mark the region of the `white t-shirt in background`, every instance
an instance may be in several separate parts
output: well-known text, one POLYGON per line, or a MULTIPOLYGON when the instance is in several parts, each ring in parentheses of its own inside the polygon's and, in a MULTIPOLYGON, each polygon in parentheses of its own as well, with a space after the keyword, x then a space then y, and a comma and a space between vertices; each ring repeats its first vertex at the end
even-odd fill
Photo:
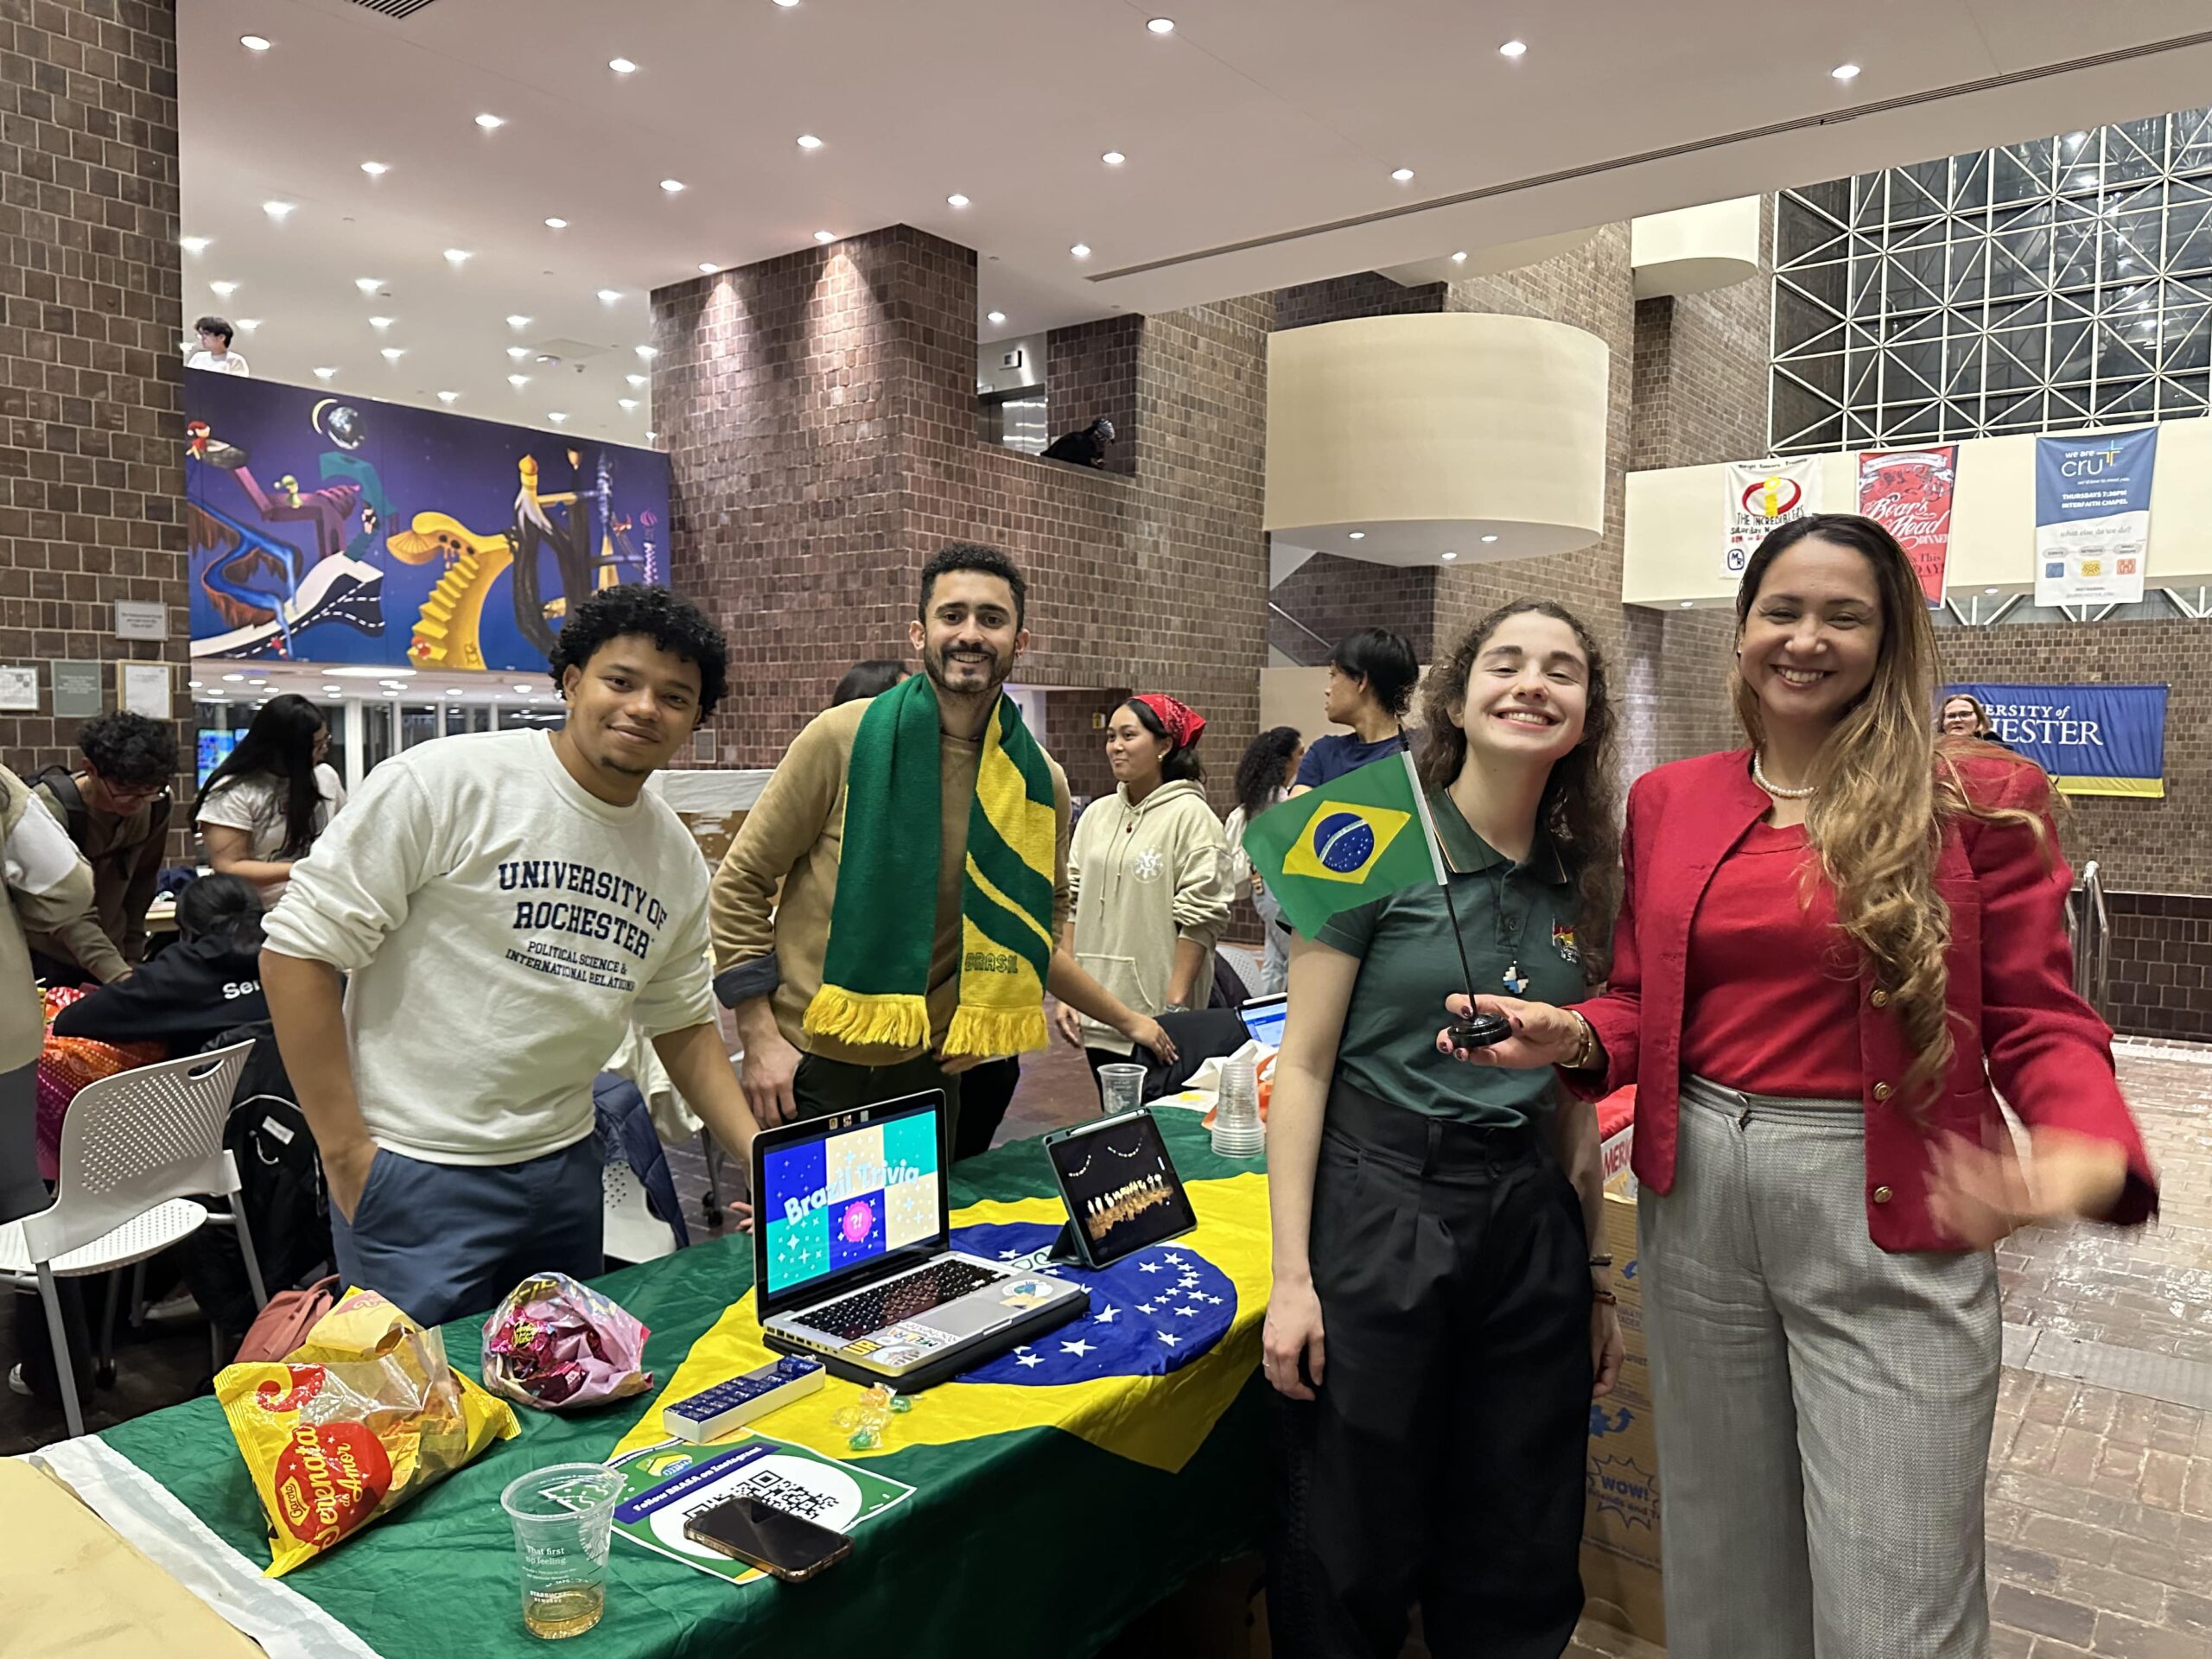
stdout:
POLYGON ((194 352, 187 360, 186 367, 215 372, 249 377, 251 372, 245 359, 235 351, 228 352, 219 358, 211 352, 202 349, 194 352))
MULTIPOLYGON (((289 832, 287 813, 289 786, 284 781, 267 774, 256 774, 226 781, 202 802, 195 815, 195 824, 216 824, 244 830, 251 836, 247 856, 257 861, 277 861, 284 853, 289 832)), ((327 830, 335 812, 346 803, 346 792, 334 769, 324 763, 314 769, 321 800, 314 815, 314 828, 318 836, 327 830)), ((260 886, 264 905, 273 904, 287 887, 281 880, 260 886)))
POLYGON ((594 1129, 592 1082, 635 1025, 646 1039, 713 1021, 706 903, 709 874, 695 842, 664 801, 649 792, 628 808, 601 802, 574 781, 543 731, 456 735, 419 745, 382 764, 295 872, 288 893, 265 922, 269 947, 287 956, 328 963, 350 976, 345 1017, 360 1112, 375 1142, 404 1156, 436 1163, 484 1166, 518 1163, 575 1144, 594 1129))

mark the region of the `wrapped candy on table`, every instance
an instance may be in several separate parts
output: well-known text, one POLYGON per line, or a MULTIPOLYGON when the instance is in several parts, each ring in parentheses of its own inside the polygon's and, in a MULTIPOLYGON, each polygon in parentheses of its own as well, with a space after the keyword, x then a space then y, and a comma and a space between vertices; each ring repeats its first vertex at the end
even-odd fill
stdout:
POLYGON ((482 1374, 486 1387, 519 1403, 549 1410, 569 1410, 595 1405, 649 1390, 654 1379, 641 1365, 649 1330, 609 1298, 565 1274, 546 1272, 526 1278, 488 1315, 483 1330, 482 1374))

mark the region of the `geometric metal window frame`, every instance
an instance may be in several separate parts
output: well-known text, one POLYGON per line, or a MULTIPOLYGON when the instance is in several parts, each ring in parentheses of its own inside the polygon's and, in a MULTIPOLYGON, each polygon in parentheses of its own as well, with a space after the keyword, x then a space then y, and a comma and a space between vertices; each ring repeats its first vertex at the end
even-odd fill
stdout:
POLYGON ((2212 406, 2212 107, 2008 145, 1780 193, 1777 200, 1770 419, 1774 454, 1811 453, 2203 416, 2212 406))

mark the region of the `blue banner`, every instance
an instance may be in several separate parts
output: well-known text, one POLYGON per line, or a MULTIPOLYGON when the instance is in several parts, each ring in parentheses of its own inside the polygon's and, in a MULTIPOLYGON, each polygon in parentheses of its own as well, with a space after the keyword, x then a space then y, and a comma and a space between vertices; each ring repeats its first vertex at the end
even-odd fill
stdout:
POLYGON ((2163 798, 2164 730, 2168 691, 2166 684, 2051 686, 1966 683, 1948 687, 1945 696, 1969 693, 1982 702, 1997 739, 2044 767, 2062 791, 2071 794, 2163 798))
POLYGON ((2073 604, 2140 602, 2143 594, 2158 429, 2151 427, 2125 432, 2037 440, 2036 603, 2045 607, 2073 604))

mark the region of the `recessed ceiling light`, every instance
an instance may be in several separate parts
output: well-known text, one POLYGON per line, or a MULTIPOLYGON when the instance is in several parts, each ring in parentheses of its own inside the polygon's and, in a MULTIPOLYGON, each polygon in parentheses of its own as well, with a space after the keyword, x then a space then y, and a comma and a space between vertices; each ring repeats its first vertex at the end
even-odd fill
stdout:
POLYGON ((386 347, 382 349, 381 353, 388 361, 396 362, 404 353, 405 348, 386 347))
POLYGON ((356 278, 355 282, 357 289, 364 294, 372 294, 383 286, 383 279, 372 276, 356 278))
POLYGON ((397 698, 399 695, 398 690, 386 690, 380 694, 386 698, 397 698))
POLYGON ((623 57, 619 56, 609 60, 608 66, 611 70, 619 74, 627 75, 635 72, 638 67, 633 61, 623 57))
POLYGON ((372 327, 380 331, 390 328, 395 320, 387 316, 372 316, 366 320, 372 327))
POLYGON ((512 359, 518 362, 530 354, 527 346, 511 346, 505 350, 512 359))
POLYGON ((1409 183, 1415 176, 1414 169, 1402 167, 1393 171, 1390 176, 1395 181, 1401 184, 1409 183))
POLYGON ((568 228, 569 222, 564 218, 556 217, 547 217, 543 221, 546 227, 557 231, 568 228))
POLYGON ((335 366, 318 366, 313 372, 316 377, 326 381, 333 378, 337 372, 335 366))
POLYGON ((647 377, 641 374, 632 373, 626 377, 628 385, 633 387, 644 387, 647 383, 647 377))
POLYGON ((512 688, 517 693, 528 694, 533 690, 534 687, 529 683, 515 683, 512 688))
POLYGON ((1456 560, 1459 556, 1455 550, 1443 550, 1439 556, 1442 562, 1452 562, 1456 560))
POLYGON ((510 314, 505 320, 510 327, 518 330, 528 327, 532 320, 530 316, 510 314))
POLYGON ((455 697, 466 695, 465 690, 461 688, 447 688, 446 696, 455 697))
POLYGON ((1103 154, 1101 158, 1103 163, 1109 166, 1116 167, 1122 165, 1126 161, 1126 156, 1122 151, 1110 149, 1103 154))
POLYGON ((634 348, 637 355, 642 359, 650 359, 658 354, 658 348, 650 345, 639 345, 634 348))
POLYGON ((488 131, 494 130, 505 124, 504 118, 488 112, 484 112, 474 116, 474 123, 482 130, 488 131))
POLYGON ((242 318, 237 320, 236 326, 239 330, 249 333, 253 332, 260 326, 261 320, 257 318, 242 318))
POLYGON ((326 685, 321 689, 326 695, 341 695, 345 688, 336 685, 326 685))
POLYGON ((1680 608, 1693 608, 1694 605, 1694 601, 1684 601, 1680 602, 1680 608))
POLYGON ((648 442, 654 441, 658 435, 653 429, 648 429, 644 435, 648 442))
POLYGON ((180 245, 184 251, 195 256, 201 254, 210 244, 211 238, 202 236, 187 236, 180 238, 180 245))
POLYGON ((296 204, 284 200, 273 199, 262 203, 264 213, 273 219, 281 221, 295 210, 296 204))
POLYGON ((469 251, 450 247, 443 251, 443 256, 448 263, 457 266, 466 263, 472 256, 469 251))
POLYGON ((1077 259, 1083 259, 1090 257, 1093 250, 1086 244, 1079 242, 1071 245, 1070 251, 1071 255, 1077 259))
POLYGON ((266 37, 254 34, 247 34, 239 36, 239 43, 249 50, 257 53, 265 52, 270 49, 272 42, 266 37))
POLYGON ((823 142, 819 137, 810 133, 799 135, 796 141, 798 147, 804 150, 811 151, 823 147, 823 142))
POLYGON ((396 679, 386 678, 378 682, 380 685, 394 689, 404 689, 404 682, 396 679))
POLYGON ((1365 539, 1366 531, 1354 531, 1349 533, 1348 540, 1357 541, 1365 539))
POLYGON ((618 400, 619 406, 626 410, 635 410, 639 406, 638 400, 626 397, 618 400))
POLYGON ((1860 65, 1847 62, 1840 65, 1831 71, 1832 78, 1840 82, 1848 82, 1856 79, 1861 72, 1860 65))
POLYGON ((697 268, 702 274, 716 274, 721 268, 714 262, 707 261, 699 262, 697 268))
POLYGON ((1516 60, 1526 54, 1528 48, 1525 42, 1516 38, 1503 42, 1498 49, 1500 54, 1510 59, 1516 60))
POLYGON ((602 289, 597 291, 597 296, 603 303, 611 304, 620 301, 623 296, 621 291, 610 289, 602 289))
POLYGON ((380 177, 389 170, 388 165, 377 161, 365 161, 360 164, 360 170, 371 177, 380 177))
POLYGON ((231 673, 222 677, 225 682, 233 683, 243 683, 246 677, 242 673, 231 673))
POLYGON ((1984 591, 1986 595, 1995 595, 2001 590, 1996 587, 1986 587, 1984 591))
POLYGON ((685 187, 683 181, 671 178, 660 181, 660 187, 665 193, 677 194, 683 190, 685 187))
POLYGON ((557 411, 550 411, 548 417, 556 424, 564 423, 568 417, 566 412, 557 411))
POLYGON ((511 386, 519 389, 529 383, 530 377, 520 373, 514 373, 506 377, 511 386))
POLYGON ((2077 146, 2086 141, 2087 132, 2078 130, 2067 135, 2065 142, 2070 146, 2077 146))
POLYGON ((1500 537, 1495 533, 1488 533, 1481 536, 1479 539, 1485 544, 1496 543, 1500 537))
POLYGON ((440 391, 437 395, 441 401, 449 404, 454 402, 460 394, 454 391, 440 391))
POLYGON ((1173 33, 1175 28, 1174 20, 1165 17, 1155 17, 1149 20, 1147 25, 1149 31, 1159 35, 1166 35, 1173 33))
POLYGON ((1002 325, 1007 321, 1007 316, 1002 311, 994 310, 987 314, 987 321, 994 325, 1002 325))
POLYGON ((237 291, 238 285, 235 281, 224 280, 211 282, 208 285, 211 290, 219 297, 227 299, 237 291))
POLYGON ((963 194, 955 193, 946 198, 948 205, 956 209, 963 209, 970 206, 970 199, 963 194))
POLYGON ((1452 261, 1455 264, 1464 264, 1469 256, 1465 251, 1457 251, 1452 256, 1452 261))
POLYGON ((836 239, 834 232, 827 230, 818 230, 813 233, 814 239, 819 244, 828 245, 836 239))

